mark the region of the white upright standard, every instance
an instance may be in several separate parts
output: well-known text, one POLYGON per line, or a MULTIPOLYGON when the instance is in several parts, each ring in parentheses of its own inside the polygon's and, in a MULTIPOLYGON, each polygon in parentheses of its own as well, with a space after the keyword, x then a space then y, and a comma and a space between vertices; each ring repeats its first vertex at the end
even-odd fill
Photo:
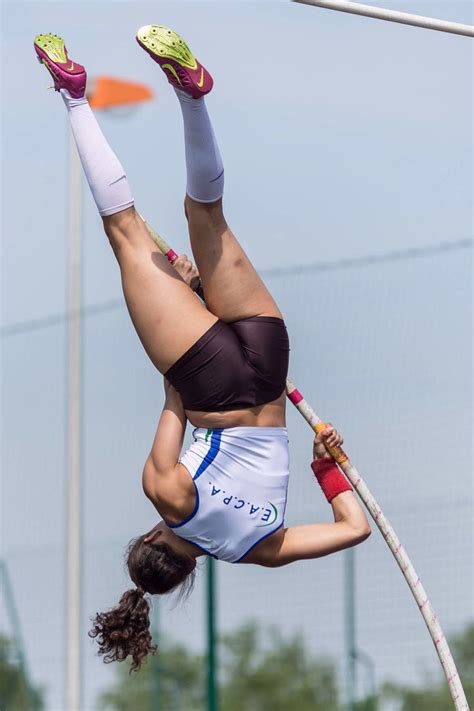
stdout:
POLYGON ((69 167, 69 242, 68 265, 68 395, 67 420, 67 541, 66 650, 66 707, 68 711, 81 711, 81 643, 80 630, 81 608, 81 441, 81 292, 81 192, 82 170, 72 132, 70 136, 69 167))

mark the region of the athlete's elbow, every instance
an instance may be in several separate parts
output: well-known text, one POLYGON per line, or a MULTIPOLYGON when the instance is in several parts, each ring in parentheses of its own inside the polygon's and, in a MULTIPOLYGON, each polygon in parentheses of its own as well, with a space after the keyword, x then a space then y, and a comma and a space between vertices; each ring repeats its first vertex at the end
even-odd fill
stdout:
POLYGON ((371 534, 371 529, 369 524, 366 519, 365 522, 351 529, 351 537, 352 545, 357 545, 361 543, 367 539, 371 534))
POLYGON ((260 565, 269 568, 279 568, 284 566, 292 562, 289 558, 283 555, 278 555, 261 562, 260 561, 260 565))

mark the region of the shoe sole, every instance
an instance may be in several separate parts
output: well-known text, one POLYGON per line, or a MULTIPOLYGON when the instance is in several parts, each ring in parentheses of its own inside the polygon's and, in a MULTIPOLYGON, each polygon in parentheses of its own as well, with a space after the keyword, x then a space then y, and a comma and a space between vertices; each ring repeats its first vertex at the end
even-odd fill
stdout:
POLYGON ((39 35, 35 37, 34 42, 35 46, 41 50, 52 62, 57 62, 62 64, 66 64, 68 60, 66 53, 64 40, 56 35, 49 34, 45 35, 39 35))
POLYGON ((136 35, 137 42, 150 54, 158 59, 172 59, 182 66, 194 70, 197 68, 198 64, 193 54, 186 43, 180 35, 167 27, 159 25, 148 25, 139 29, 136 35))

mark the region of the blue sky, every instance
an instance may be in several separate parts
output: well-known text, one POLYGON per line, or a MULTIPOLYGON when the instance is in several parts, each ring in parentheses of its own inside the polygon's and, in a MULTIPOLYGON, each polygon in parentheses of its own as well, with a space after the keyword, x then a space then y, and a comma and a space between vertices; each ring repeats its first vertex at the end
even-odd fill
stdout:
MULTIPOLYGON (((67 167, 68 131, 63 104, 35 59, 31 44, 36 33, 51 31, 65 36, 71 57, 86 64, 90 76, 108 74, 149 83, 157 99, 127 116, 100 114, 102 128, 125 166, 138 208, 178 251, 188 250, 182 204, 185 176, 179 108, 163 77, 132 39, 138 26, 154 22, 177 28, 214 75, 216 87, 208 102, 226 166, 226 211, 230 223, 259 270, 335 261, 472 239, 472 40, 334 13, 284 2, 3 2, 2 140, 2 326, 64 312, 66 308, 67 167)), ((285 315, 292 341, 291 376, 322 416, 335 422, 345 435, 348 450, 395 527, 413 559, 445 628, 457 631, 472 617, 472 492, 471 411, 472 245, 382 264, 267 277, 285 315)), ((66 334, 63 324, 3 339, 2 554, 10 569, 34 678, 47 687, 49 710, 63 707, 65 486, 66 334)), ((128 539, 153 525, 156 516, 141 492, 140 475, 162 405, 162 386, 136 338, 123 307, 83 320, 84 631, 85 707, 92 710, 98 690, 111 681, 114 673, 97 659, 86 635, 89 615, 115 602, 126 585, 120 554, 128 539)), ((303 628, 310 647, 317 653, 341 657, 343 642, 343 559, 340 555, 275 571, 219 565, 219 620, 225 631, 251 616, 291 631, 303 628)), ((378 531, 357 552, 358 644, 376 660, 376 677, 415 680, 436 667, 434 652, 416 607, 378 531)), ((92 305, 121 297, 119 274, 90 195, 83 186, 83 303, 92 305)), ((292 468, 287 523, 329 519, 329 512, 308 472, 312 436, 298 416, 289 411, 292 468)), ((163 629, 197 649, 203 644, 203 577, 184 609, 166 604, 161 615, 163 629)), ((386 6, 471 23, 472 3, 414 1, 386 6)))

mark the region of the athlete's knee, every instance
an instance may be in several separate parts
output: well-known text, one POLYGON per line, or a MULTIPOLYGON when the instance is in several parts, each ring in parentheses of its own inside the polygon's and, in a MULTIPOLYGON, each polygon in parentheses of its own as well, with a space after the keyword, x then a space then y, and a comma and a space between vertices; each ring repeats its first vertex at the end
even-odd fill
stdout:
POLYGON ((184 202, 184 210, 186 218, 188 222, 201 221, 211 222, 213 224, 225 224, 225 219, 223 211, 223 205, 222 198, 210 203, 199 202, 186 195, 184 202))
POLYGON ((123 243, 132 244, 137 241, 137 237, 146 228, 142 220, 133 207, 131 207, 109 216, 103 217, 103 223, 105 232, 115 252, 119 249, 123 243))
POLYGON ((126 234, 135 228, 137 221, 141 219, 138 215, 133 206, 121 211, 107 216, 102 217, 105 233, 106 231, 107 236, 114 235, 118 233, 126 234))

